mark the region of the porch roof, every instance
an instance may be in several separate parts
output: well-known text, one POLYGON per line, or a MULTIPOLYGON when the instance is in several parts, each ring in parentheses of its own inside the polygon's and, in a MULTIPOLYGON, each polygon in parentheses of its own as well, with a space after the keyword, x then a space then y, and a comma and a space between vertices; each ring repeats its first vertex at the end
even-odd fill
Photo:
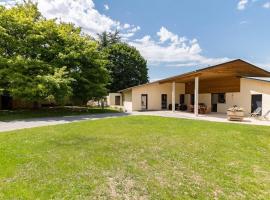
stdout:
POLYGON ((159 80, 154 82, 144 84, 124 89, 118 92, 122 92, 130 90, 133 88, 140 87, 151 84, 158 83, 162 84, 163 83, 175 82, 178 83, 186 83, 194 81, 194 78, 198 76, 202 80, 211 80, 215 79, 215 80, 224 78, 233 77, 234 78, 239 77, 269 77, 270 79, 270 72, 267 71, 254 65, 240 59, 236 59, 238 60, 233 60, 228 62, 204 68, 186 73, 159 80))
POLYGON ((243 78, 257 80, 259 81, 270 82, 270 77, 243 77, 243 78))

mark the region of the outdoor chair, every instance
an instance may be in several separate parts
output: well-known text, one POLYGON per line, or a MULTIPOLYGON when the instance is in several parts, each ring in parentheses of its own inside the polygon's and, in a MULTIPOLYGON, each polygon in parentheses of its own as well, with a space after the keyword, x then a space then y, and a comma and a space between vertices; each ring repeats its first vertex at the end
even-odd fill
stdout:
POLYGON ((263 108, 259 107, 252 112, 254 113, 251 113, 251 117, 257 117, 261 115, 262 109, 263 108))

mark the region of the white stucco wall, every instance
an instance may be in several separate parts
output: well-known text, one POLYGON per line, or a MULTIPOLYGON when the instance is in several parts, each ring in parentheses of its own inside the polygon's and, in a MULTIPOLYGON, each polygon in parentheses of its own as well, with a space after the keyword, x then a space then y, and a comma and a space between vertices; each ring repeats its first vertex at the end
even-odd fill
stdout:
MULTIPOLYGON (((172 83, 166 83, 162 84, 156 83, 152 83, 154 84, 150 84, 139 87, 136 87, 132 89, 132 109, 133 111, 137 111, 141 110, 141 95, 143 94, 147 94, 148 96, 148 110, 161 110, 161 95, 163 94, 167 94, 167 106, 172 103, 172 83)), ((179 104, 180 98, 180 94, 184 94, 185 92, 185 85, 181 83, 176 83, 175 96, 175 103, 179 104)))
POLYGON ((245 111, 245 115, 249 115, 251 111, 251 95, 254 94, 262 94, 262 115, 263 115, 270 110, 270 83, 256 80, 242 78, 240 82, 240 92, 236 93, 226 93, 226 104, 218 104, 218 112, 222 113, 226 113, 226 110, 230 107, 236 105, 243 108, 245 111))
POLYGON ((129 90, 122 93, 122 102, 124 109, 124 111, 129 112, 133 111, 132 110, 132 103, 133 105, 132 98, 132 90, 129 90))
POLYGON ((121 93, 109 93, 109 95, 107 97, 107 105, 111 106, 115 106, 115 98, 116 96, 120 96, 120 107, 122 104, 122 97, 121 93))
POLYGON ((207 108, 207 113, 210 112, 211 112, 211 94, 209 93, 202 93, 204 94, 199 94, 199 103, 203 103, 206 104, 207 108))

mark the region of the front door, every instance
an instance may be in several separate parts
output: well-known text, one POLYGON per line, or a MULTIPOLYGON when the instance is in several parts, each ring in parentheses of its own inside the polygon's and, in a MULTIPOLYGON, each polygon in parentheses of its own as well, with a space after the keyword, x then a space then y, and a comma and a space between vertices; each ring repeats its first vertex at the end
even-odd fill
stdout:
POLYGON ((161 108, 163 109, 167 109, 167 94, 162 94, 161 97, 161 108))
POLYGON ((211 112, 217 112, 218 97, 218 94, 213 94, 215 93, 211 94, 211 112))
POLYGON ((255 95, 251 95, 251 113, 252 113, 258 109, 260 110, 260 114, 261 116, 262 101, 262 96, 261 94, 257 94, 255 95))
POLYGON ((147 110, 148 108, 148 98, 147 94, 142 94, 141 97, 141 109, 143 110, 147 110))

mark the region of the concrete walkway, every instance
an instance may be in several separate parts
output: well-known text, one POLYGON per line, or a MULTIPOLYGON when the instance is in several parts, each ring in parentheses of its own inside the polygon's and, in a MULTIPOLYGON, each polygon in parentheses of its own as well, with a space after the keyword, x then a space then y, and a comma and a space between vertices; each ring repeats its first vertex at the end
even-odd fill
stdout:
POLYGON ((62 124, 87 120, 94 120, 106 118, 120 117, 130 115, 127 113, 105 113, 103 114, 81 115, 77 116, 73 116, 55 117, 38 118, 21 120, 17 120, 6 122, 1 122, 0 120, 0 132, 16 130, 21 129, 37 127, 44 126, 62 124))
POLYGON ((240 124, 259 125, 270 126, 270 121, 257 120, 253 118, 245 118, 243 122, 234 122, 228 121, 225 114, 213 114, 213 113, 205 115, 200 115, 196 118, 193 113, 183 112, 161 111, 147 111, 145 112, 119 113, 113 113, 97 114, 89 115, 69 116, 61 117, 39 118, 22 120, 18 120, 7 122, 0 122, 0 132, 16 130, 20 129, 37 127, 44 126, 62 124, 81 121, 86 120, 94 120, 106 118, 120 117, 124 116, 133 115, 138 115, 159 116, 164 117, 181 118, 197 120, 203 120, 216 122, 235 123, 240 124))
POLYGON ((227 114, 213 113, 203 115, 199 115, 197 118, 193 113, 187 112, 182 112, 178 111, 174 112, 170 111, 146 111, 144 112, 133 112, 132 115, 144 115, 159 116, 166 117, 181 118, 197 120, 202 120, 216 122, 232 123, 241 124, 257 125, 270 126, 270 121, 256 119, 254 118, 244 118, 244 120, 242 122, 230 121, 227 120, 227 114))

